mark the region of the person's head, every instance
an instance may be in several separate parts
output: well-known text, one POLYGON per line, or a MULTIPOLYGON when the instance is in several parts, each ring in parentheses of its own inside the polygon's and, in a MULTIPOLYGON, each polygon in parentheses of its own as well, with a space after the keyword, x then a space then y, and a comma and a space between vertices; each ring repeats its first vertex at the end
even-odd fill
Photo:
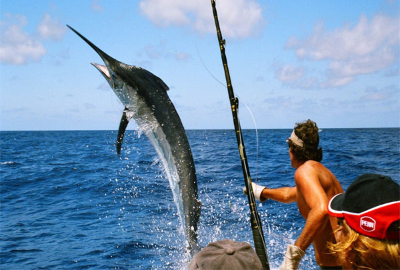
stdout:
POLYGON ((339 227, 338 232, 336 232, 337 239, 337 243, 328 245, 331 252, 337 254, 340 261, 346 269, 399 269, 400 265, 399 257, 400 253, 399 243, 400 237, 400 186, 389 177, 377 174, 364 174, 356 179, 349 187, 345 193, 339 194, 332 198, 328 205, 328 213, 332 216, 337 218, 339 227))
POLYGON ((297 161, 304 162, 308 160, 312 160, 320 162, 322 159, 322 148, 318 147, 319 145, 319 130, 317 124, 310 120, 301 123, 297 123, 291 135, 287 140, 288 145, 292 154, 297 161))
POLYGON ((256 253, 250 244, 245 242, 238 242, 228 239, 226 239, 211 243, 197 254, 194 257, 188 267, 188 270, 202 269, 215 270, 228 270, 235 269, 240 270, 249 269, 260 270, 262 269, 262 265, 256 253))

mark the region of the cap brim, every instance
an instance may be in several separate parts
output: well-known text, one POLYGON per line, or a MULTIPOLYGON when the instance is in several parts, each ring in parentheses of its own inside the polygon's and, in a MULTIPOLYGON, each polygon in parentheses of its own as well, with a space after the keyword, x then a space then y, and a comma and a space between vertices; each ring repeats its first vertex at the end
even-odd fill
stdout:
POLYGON ((342 193, 334 196, 330 201, 328 205, 328 214, 334 217, 342 218, 344 217, 343 210, 344 193, 342 193))

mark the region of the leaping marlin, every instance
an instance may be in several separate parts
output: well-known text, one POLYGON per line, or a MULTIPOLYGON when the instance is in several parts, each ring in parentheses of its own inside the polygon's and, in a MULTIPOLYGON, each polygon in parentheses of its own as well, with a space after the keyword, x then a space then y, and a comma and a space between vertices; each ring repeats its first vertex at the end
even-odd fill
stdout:
POLYGON ((197 242, 197 226, 200 216, 201 203, 198 199, 198 193, 195 167, 190 146, 185 131, 178 114, 167 94, 168 87, 161 79, 150 72, 142 68, 125 64, 116 60, 105 53, 83 36, 71 27, 66 25, 92 47, 104 61, 106 66, 92 63, 104 77, 125 107, 122 116, 119 128, 117 142, 117 153, 120 153, 125 130, 131 118, 135 120, 139 127, 143 128, 146 135, 152 143, 158 154, 166 172, 174 195, 174 199, 178 206, 179 215, 184 228, 190 252, 193 256, 199 249, 197 242))

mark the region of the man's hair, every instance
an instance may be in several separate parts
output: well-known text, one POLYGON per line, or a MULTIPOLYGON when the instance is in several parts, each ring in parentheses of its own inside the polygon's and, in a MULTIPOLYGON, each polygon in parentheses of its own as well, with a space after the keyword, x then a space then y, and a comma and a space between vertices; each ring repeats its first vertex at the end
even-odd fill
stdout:
MULTIPOLYGON (((399 253, 400 249, 398 240, 382 240, 369 237, 358 233, 349 226, 344 219, 339 219, 341 227, 337 230, 341 230, 342 236, 339 242, 334 244, 332 243, 328 243, 328 247, 330 252, 337 255, 340 263, 350 264, 352 269, 400 269, 399 253)), ((398 229, 398 221, 393 223, 389 228, 394 227, 394 230, 398 229)))
POLYGON ((288 139, 288 144, 294 156, 297 161, 303 161, 312 160, 320 162, 322 159, 322 147, 318 148, 319 144, 319 130, 317 124, 309 119, 307 121, 300 123, 296 123, 294 130, 296 136, 303 141, 303 147, 297 145, 293 143, 291 139, 288 139))

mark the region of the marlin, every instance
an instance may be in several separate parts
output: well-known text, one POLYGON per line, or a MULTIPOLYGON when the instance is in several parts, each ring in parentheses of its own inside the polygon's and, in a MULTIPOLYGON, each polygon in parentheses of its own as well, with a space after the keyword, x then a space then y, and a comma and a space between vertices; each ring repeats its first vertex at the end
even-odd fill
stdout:
POLYGON ((167 93, 169 87, 158 77, 145 69, 135 66, 125 64, 116 60, 105 53, 73 28, 68 25, 67 26, 95 50, 102 59, 105 65, 91 63, 104 77, 117 96, 125 107, 120 122, 116 145, 118 154, 120 154, 124 135, 129 121, 133 118, 154 146, 168 177, 184 230, 189 251, 192 256, 200 250, 197 241, 197 231, 201 208, 201 204, 198 197, 197 181, 195 167, 191 150, 184 127, 174 106, 167 93))

